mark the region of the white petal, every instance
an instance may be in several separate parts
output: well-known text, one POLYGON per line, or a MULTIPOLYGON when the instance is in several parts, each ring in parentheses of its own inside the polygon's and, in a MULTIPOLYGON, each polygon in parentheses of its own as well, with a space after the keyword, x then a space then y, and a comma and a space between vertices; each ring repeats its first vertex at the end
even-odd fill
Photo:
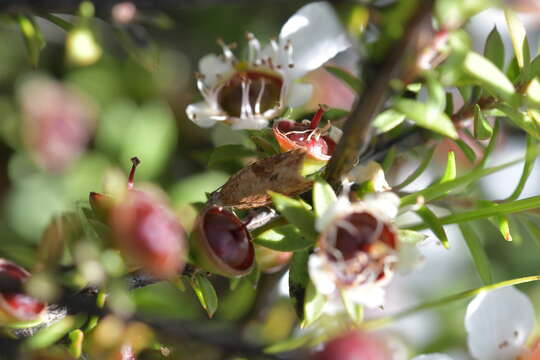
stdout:
POLYGON ((303 7, 294 14, 283 26, 280 33, 280 42, 282 46, 290 39, 293 49, 294 68, 291 69, 291 77, 296 78, 302 76, 306 73, 319 67, 338 53, 350 47, 351 45, 346 32, 332 7, 326 2, 314 2, 303 7))
POLYGON ((331 126, 329 130, 329 135, 332 140, 337 144, 340 140, 342 136, 343 133, 341 129, 335 126, 331 126))
POLYGON ((303 105, 308 102, 312 95, 313 91, 313 85, 306 83, 301 83, 293 82, 290 86, 287 96, 285 100, 285 105, 292 107, 299 107, 303 105))
POLYGON ((399 274, 406 274, 412 271, 420 266, 424 263, 425 259, 420 252, 416 244, 401 242, 398 249, 398 261, 397 265, 396 270, 399 274))
POLYGON ((254 115, 256 116, 241 118, 236 118, 232 119, 232 128, 236 130, 240 130, 244 129, 251 130, 259 130, 263 129, 267 127, 269 122, 267 118, 263 116, 258 116, 254 115))
POLYGON ((326 260, 320 253, 316 253, 311 255, 308 262, 308 266, 310 277, 318 292, 322 294, 329 295, 333 293, 336 289, 335 283, 335 279, 331 271, 327 268, 326 264, 326 260))
POLYGON ((210 127, 214 125, 216 121, 225 120, 226 117, 221 117, 205 102, 200 102, 188 105, 186 109, 186 114, 188 118, 196 124, 201 127, 210 127))
POLYGON ((398 196, 392 192, 386 191, 388 192, 373 193, 366 195, 363 201, 365 207, 374 212, 378 212, 380 215, 392 220, 397 216, 400 200, 398 196))
POLYGON ((411 360, 452 360, 452 358, 445 354, 435 353, 431 354, 420 355, 415 357, 411 360))
POLYGON ((371 161, 364 165, 359 165, 355 167, 349 172, 347 176, 350 180, 360 184, 367 181, 372 181, 374 185, 374 190, 378 192, 387 191, 391 189, 386 180, 384 172, 382 168, 376 161, 371 161))
POLYGON ((385 299, 385 291, 384 287, 379 285, 375 283, 370 283, 365 285, 357 286, 353 287, 346 290, 347 296, 355 302, 366 306, 372 308, 380 307, 383 306, 385 299))
POLYGON ((344 217, 348 213, 352 211, 351 203, 348 198, 348 192, 347 194, 338 196, 337 201, 330 206, 328 208, 321 217, 317 218, 316 223, 316 228, 319 232, 323 232, 334 220, 334 219, 344 217))
POLYGON ((216 84, 219 80, 219 74, 222 77, 227 77, 230 72, 234 71, 232 65, 214 54, 209 54, 201 58, 199 62, 199 70, 202 75, 204 75, 204 82, 207 86, 211 87, 216 84))
POLYGON ((534 326, 535 313, 531 302, 527 296, 513 287, 507 287, 488 292, 483 292, 475 297, 468 306, 465 318, 465 325, 468 335, 468 344, 471 355, 478 360, 514 360, 523 350, 523 346, 534 326))

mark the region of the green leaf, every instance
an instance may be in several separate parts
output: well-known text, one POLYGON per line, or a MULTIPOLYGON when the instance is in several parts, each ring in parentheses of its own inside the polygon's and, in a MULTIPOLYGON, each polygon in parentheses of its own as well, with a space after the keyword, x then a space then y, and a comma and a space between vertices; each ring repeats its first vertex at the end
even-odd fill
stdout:
POLYGON ((330 73, 334 76, 341 80, 353 90, 357 95, 361 93, 362 89, 362 84, 361 80, 350 73, 346 71, 341 68, 333 66, 325 66, 324 68, 330 73))
POLYGON ((495 107, 500 110, 507 115, 508 119, 516 126, 522 129, 530 135, 537 139, 540 139, 540 129, 537 125, 535 120, 528 114, 524 113, 513 107, 509 105, 505 104, 499 104, 495 107))
POLYGON ((340 295, 348 315, 356 324, 361 324, 363 320, 364 311, 363 310, 363 306, 354 301, 351 297, 351 293, 346 291, 340 291, 340 295))
POLYGON ((86 315, 78 315, 74 316, 68 316, 52 324, 51 326, 43 328, 34 335, 25 340, 25 345, 29 348, 27 349, 36 350, 46 348, 51 346, 62 338, 72 330, 82 325, 86 319, 86 315))
POLYGON ((515 93, 515 89, 512 83, 501 70, 496 67, 492 62, 479 54, 471 51, 466 56, 463 65, 465 72, 478 82, 478 84, 502 99, 508 101, 512 100, 515 93))
POLYGON ((507 217, 503 215, 496 215, 492 217, 488 220, 492 221, 506 241, 513 241, 512 236, 511 234, 509 222, 507 217))
POLYGON ((484 49, 484 56, 488 59, 501 70, 504 68, 505 57, 505 53, 504 44, 495 24, 492 30, 489 34, 486 41, 484 49))
POLYGON ((479 165, 478 164, 478 168, 483 168, 486 166, 487 162, 494 150, 497 144, 498 136, 501 128, 500 121, 501 120, 495 119, 493 130, 493 133, 484 151, 483 157, 479 165))
POLYGON ((530 135, 526 137, 526 150, 525 161, 523 165, 523 170, 520 179, 516 188, 512 194, 505 200, 510 201, 516 200, 520 196, 527 181, 532 171, 536 161, 537 149, 537 141, 530 135))
POLYGON ((325 180, 321 178, 317 178, 313 186, 313 203, 315 215, 319 218, 323 216, 326 212, 337 200, 337 196, 332 188, 325 180))
POLYGON ((310 250, 306 249, 295 252, 292 259, 289 272, 289 294, 299 318, 304 319, 304 307, 306 290, 310 280, 308 268, 308 261, 310 253, 310 250))
POLYGON ((76 329, 76 330, 71 331, 68 336, 70 341, 69 348, 69 353, 75 358, 80 358, 82 354, 82 348, 84 337, 84 333, 80 329, 76 329))
POLYGON ((396 157, 397 151, 395 146, 392 146, 387 152, 381 166, 384 172, 386 173, 392 166, 396 157))
POLYGON ((463 223, 459 225, 459 226, 468 248, 474 263, 477 271, 484 285, 488 285, 493 282, 491 272, 490 266, 489 259, 473 227, 468 223, 463 223))
POLYGON ((428 105, 438 109, 442 112, 446 109, 446 94, 444 88, 441 83, 437 80, 435 76, 431 75, 427 77, 427 83, 428 101, 428 105))
POLYGON ((443 227, 441 223, 435 214, 426 206, 422 205, 416 212, 422 219, 427 226, 432 230, 435 235, 441 242, 445 248, 449 249, 449 244, 447 236, 443 227))
POLYGON ((318 234, 315 228, 315 215, 304 206, 300 201, 293 199, 281 194, 269 191, 269 193, 276 208, 289 222, 297 227, 308 240, 315 241, 318 236, 318 234))
POLYGON ((510 9, 505 9, 504 12, 507 25, 512 44, 518 65, 522 69, 530 60, 525 58, 524 49, 526 42, 526 31, 524 26, 514 13, 509 10, 510 9))
POLYGON ((304 317, 302 323, 302 327, 305 327, 309 325, 319 318, 322 313, 323 308, 327 300, 326 296, 319 293, 313 283, 310 281, 307 286, 305 295, 304 308, 304 317))
POLYGON ((262 233, 253 239, 254 243, 278 251, 295 251, 306 248, 314 244, 314 241, 308 239, 302 236, 302 234, 296 226, 290 224, 282 226, 275 227, 262 233))
POLYGON ((418 125, 427 129, 437 132, 454 139, 458 136, 455 128, 450 118, 439 108, 418 101, 407 99, 399 99, 394 103, 394 108, 403 114, 418 125))
POLYGON ((373 122, 373 126, 377 129, 378 133, 384 133, 391 130, 402 123, 405 120, 406 116, 400 112, 398 112, 392 109, 390 109, 381 113, 375 118, 373 122))
POLYGON ((215 168, 224 162, 237 161, 240 159, 256 155, 257 152, 242 145, 238 144, 227 144, 215 148, 212 152, 209 159, 208 164, 208 168, 215 168))
POLYGON ((73 29, 74 25, 71 23, 63 19, 58 16, 48 13, 49 14, 40 14, 39 16, 50 21, 52 23, 56 25, 67 32, 71 31, 73 29))
POLYGON ((464 141, 460 139, 455 140, 456 145, 461 149, 461 150, 470 163, 474 163, 476 160, 476 154, 474 150, 464 141))
POLYGON ((423 233, 422 233, 415 231, 404 229, 399 229, 398 232, 398 236, 400 243, 408 243, 415 244, 420 242, 426 239, 427 237, 428 236, 423 233))
POLYGON ((455 155, 453 151, 449 151, 448 154, 447 164, 445 170, 445 171, 441 179, 440 178, 440 183, 442 183, 453 180, 456 178, 456 166, 455 155))
POLYGON ((435 151, 435 147, 430 147, 432 148, 427 149, 426 154, 422 161, 416 169, 401 183, 393 187, 397 189, 401 189, 405 187, 415 181, 418 177, 422 175, 431 162, 433 158, 435 151))
POLYGON ((212 318, 218 306, 218 298, 215 290, 212 284, 204 274, 196 273, 190 280, 193 289, 200 303, 203 308, 207 313, 210 319, 212 318))
POLYGON ((478 104, 474 105, 474 138, 481 140, 489 139, 493 132, 493 130, 487 120, 484 116, 478 104))
POLYGON ((40 52, 45 45, 45 41, 41 32, 33 17, 24 15, 16 15, 15 18, 18 24, 22 34, 28 51, 31 64, 35 67, 38 65, 40 52))
POLYGON ((330 109, 326 110, 323 116, 323 119, 328 120, 334 120, 346 117, 351 113, 347 110, 338 108, 328 108, 330 109))
POLYGON ((529 78, 525 79, 527 81, 539 75, 540 75, 540 55, 539 55, 534 58, 535 59, 531 62, 529 74, 529 78))

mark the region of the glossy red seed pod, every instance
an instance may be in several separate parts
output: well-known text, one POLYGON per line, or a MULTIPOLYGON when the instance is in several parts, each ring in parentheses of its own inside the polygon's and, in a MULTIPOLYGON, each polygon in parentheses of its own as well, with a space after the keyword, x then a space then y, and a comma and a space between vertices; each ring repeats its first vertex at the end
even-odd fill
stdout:
POLYGON ((325 344, 323 350, 312 355, 311 359, 315 360, 390 360, 392 357, 384 342, 372 335, 361 333, 356 331, 352 331, 341 335, 331 340, 325 344))
POLYGON ((46 310, 46 303, 43 302, 23 293, 22 288, 23 284, 30 278, 30 274, 26 270, 12 262, 4 259, 0 259, 0 277, 5 287, 4 289, 0 288, 0 324, 4 325, 9 324, 37 322, 42 318, 46 310))
POLYGON ((245 226, 236 215, 220 207, 214 206, 206 209, 200 214, 197 220, 191 242, 194 258, 199 265, 208 271, 225 276, 238 276, 247 274, 251 271, 255 257, 254 248, 251 237, 245 226))

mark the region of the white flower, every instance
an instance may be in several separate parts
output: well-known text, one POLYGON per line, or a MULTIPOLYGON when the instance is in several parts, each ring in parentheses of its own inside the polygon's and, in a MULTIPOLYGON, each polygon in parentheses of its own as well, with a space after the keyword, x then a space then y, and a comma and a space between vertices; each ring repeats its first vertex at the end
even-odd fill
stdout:
POLYGON ((205 101, 189 105, 186 110, 187 117, 202 127, 209 127, 220 121, 225 121, 237 129, 260 129, 266 127, 269 121, 280 114, 287 106, 296 107, 304 104, 311 96, 312 88, 310 84, 302 84, 295 81, 310 71, 319 67, 337 54, 350 46, 350 42, 345 31, 331 6, 325 2, 315 2, 304 6, 285 23, 277 40, 271 40, 269 44, 263 48, 255 36, 248 34, 248 58, 244 61, 238 60, 228 46, 222 42, 223 56, 207 55, 200 60, 199 67, 200 75, 196 83, 205 101))
POLYGON ((402 251, 408 244, 399 243, 397 232, 392 223, 397 213, 399 198, 391 192, 369 194, 361 201, 350 203, 347 188, 337 199, 321 217, 317 219, 316 228, 321 234, 318 248, 309 258, 309 269, 310 277, 318 292, 327 296, 333 312, 337 310, 336 304, 341 302, 339 294, 356 303, 369 307, 380 307, 384 304, 385 287, 392 278, 401 256, 410 257, 414 249, 407 248, 406 251, 402 251))
MULTIPOLYGON (((513 287, 505 287, 491 291, 479 293, 468 305, 465 320, 465 327, 467 332, 469 353, 477 360, 515 360, 526 352, 525 343, 534 326, 535 316, 533 305, 527 296, 513 287)), ((412 360, 452 360, 448 356, 440 354, 431 354, 418 356, 412 360)))
POLYGON ((373 190, 377 192, 388 191, 391 189, 385 178, 384 172, 381 166, 377 162, 371 161, 364 165, 359 165, 350 170, 346 177, 350 180, 358 184, 361 184, 367 181, 371 181, 374 187, 373 190))

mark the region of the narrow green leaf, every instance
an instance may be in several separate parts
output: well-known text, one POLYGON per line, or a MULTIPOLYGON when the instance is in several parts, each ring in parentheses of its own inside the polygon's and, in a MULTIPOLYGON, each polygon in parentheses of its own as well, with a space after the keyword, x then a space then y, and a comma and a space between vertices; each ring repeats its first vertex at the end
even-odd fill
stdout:
POLYGON ((497 228, 503 237, 506 241, 512 241, 512 234, 511 234, 509 222, 507 217, 503 215, 498 215, 494 216, 489 219, 497 228))
POLYGON ((361 80, 353 75, 349 72, 338 67, 332 66, 325 66, 324 68, 330 73, 334 76, 341 80, 353 90, 357 95, 361 93, 362 89, 362 84, 361 80))
POLYGON ((315 215, 310 211, 299 201, 288 197, 284 195, 270 191, 269 193, 276 208, 289 222, 297 227, 307 239, 313 241, 317 238, 318 234, 315 228, 315 215))
POLYGON ((501 126, 500 124, 500 120, 496 119, 494 123, 493 132, 493 133, 484 151, 483 157, 478 167, 479 168, 483 168, 486 166, 487 162, 491 155, 497 144, 498 137, 500 130, 501 126))
POLYGON ((535 59, 531 62, 529 74, 529 78, 525 79, 527 81, 539 75, 540 75, 540 55, 539 55, 534 58, 535 59))
POLYGON ((22 34, 24 38, 25 44, 27 48, 32 66, 37 67, 39 61, 39 57, 41 49, 45 46, 45 42, 42 34, 33 17, 24 15, 16 15, 15 18, 18 24, 22 34))
POLYGON ((504 68, 505 57, 505 53, 504 44, 495 24, 492 30, 489 34, 486 41, 484 49, 484 56, 488 59, 501 70, 504 68))
POLYGON ((449 249, 449 244, 447 236, 443 227, 441 223, 435 214, 426 206, 422 205, 416 212, 422 219, 427 226, 432 230, 435 235, 441 242, 445 248, 449 249))
POLYGON ((493 130, 487 120, 484 116, 478 104, 474 105, 474 138, 481 140, 485 140, 490 138, 493 132, 493 130))
POLYGON ((310 251, 306 249, 294 252, 289 272, 289 294, 299 318, 304 319, 304 304, 307 287, 310 281, 308 266, 308 262, 310 251))
POLYGON ((190 279, 192 287, 200 303, 203 308, 207 313, 210 318, 212 318, 218 306, 218 298, 215 290, 212 284, 204 274, 197 273, 190 279))
POLYGON ((38 15, 41 17, 48 20, 52 23, 56 25, 67 32, 71 31, 72 30, 74 26, 69 22, 63 19, 58 16, 48 13, 49 14, 38 15))
POLYGON ((387 110, 382 112, 375 118, 372 125, 376 128, 378 133, 384 133, 391 130, 402 123, 405 120, 406 116, 400 112, 398 112, 392 109, 387 110))
POLYGON ((440 183, 442 183, 453 180, 456 178, 456 164, 455 155, 453 151, 449 151, 448 154, 447 163, 444 174, 440 180, 440 183))
POLYGON ((512 194, 505 201, 511 201, 515 200, 520 196, 529 177, 534 167, 537 153, 537 141, 532 136, 528 135, 526 138, 526 153, 525 160, 523 166, 523 170, 520 179, 516 188, 512 194))
POLYGON ((482 86, 497 96, 504 100, 509 101, 513 99, 515 93, 515 89, 512 83, 501 70, 500 70, 489 60, 477 53, 471 51, 466 56, 463 64, 465 72, 478 82, 478 84, 482 86))
POLYGON ((267 353, 270 354, 285 352, 294 350, 305 346, 309 344, 312 339, 312 337, 308 335, 301 335, 301 336, 290 338, 267 347, 263 350, 267 353))
POLYGON ((426 239, 427 237, 428 236, 423 233, 422 233, 415 231, 404 229, 399 229, 398 232, 398 236, 400 243, 408 243, 415 244, 420 242, 426 239))
POLYGON ((264 138, 264 137, 256 135, 251 135, 250 138, 259 150, 269 155, 274 155, 279 153, 279 145, 275 142, 271 142, 264 138))
POLYGON ((492 284, 493 283, 490 266, 489 259, 481 243, 481 242, 474 229, 469 223, 463 223, 459 225, 459 226, 472 258, 475 265, 477 271, 484 285, 492 284))
POLYGON ((440 109, 434 106, 414 100, 406 99, 399 99, 394 103, 394 108, 421 127, 434 131, 454 139, 458 137, 457 132, 450 118, 440 109))
POLYGON ((458 146, 470 163, 474 163, 476 160, 476 152, 464 141, 460 139, 456 139, 458 140, 455 140, 456 145, 458 146))
POLYGON ((296 226, 289 224, 283 226, 275 227, 264 232, 257 236, 253 239, 254 243, 258 244, 271 249, 279 251, 295 251, 306 248, 313 245, 314 241, 305 238, 296 226))
POLYGON ((392 146, 387 152, 381 165, 382 168, 385 173, 391 168, 393 164, 396 157, 397 151, 395 146, 392 146))
POLYGON ((304 308, 304 318, 302 322, 302 327, 305 327, 309 325, 319 318, 322 313, 323 308, 327 300, 325 296, 319 293, 313 283, 310 281, 307 286, 305 295, 304 308))
POLYGON ((446 105, 446 94, 444 88, 441 83, 437 80, 435 76, 427 76, 427 84, 428 102, 428 106, 436 108, 442 112, 444 112, 446 105))
POLYGON ((524 46, 526 39, 526 31, 524 26, 514 13, 509 10, 510 9, 505 9, 504 12, 507 25, 512 44, 518 65, 522 69, 529 60, 525 58, 524 53, 524 46))
POLYGON ((25 344, 29 349, 34 350, 46 348, 51 346, 65 336, 72 330, 82 325, 87 317, 84 315, 78 315, 76 316, 68 316, 54 323, 50 326, 40 330, 34 335, 25 340, 25 344))
POLYGON ((433 158, 435 151, 435 147, 430 147, 432 148, 428 149, 426 154, 422 161, 413 173, 412 173, 401 183, 395 186, 394 188, 399 189, 401 189, 405 187, 413 182, 421 175, 422 175, 431 162, 433 158))
POLYGON ((514 125, 522 129, 530 135, 537 139, 540 139, 540 130, 537 125, 534 119, 528 114, 524 113, 517 109, 509 105, 505 104, 499 104, 495 107, 502 111, 514 125))
POLYGON ((359 304, 352 299, 350 292, 342 291, 341 290, 340 294, 347 313, 354 323, 358 324, 362 324, 364 313, 362 304, 359 304))
POLYGON ((325 180, 321 178, 317 178, 313 186, 313 203, 315 214, 318 218, 322 217, 326 212, 329 207, 337 201, 337 196, 332 188, 325 180))

